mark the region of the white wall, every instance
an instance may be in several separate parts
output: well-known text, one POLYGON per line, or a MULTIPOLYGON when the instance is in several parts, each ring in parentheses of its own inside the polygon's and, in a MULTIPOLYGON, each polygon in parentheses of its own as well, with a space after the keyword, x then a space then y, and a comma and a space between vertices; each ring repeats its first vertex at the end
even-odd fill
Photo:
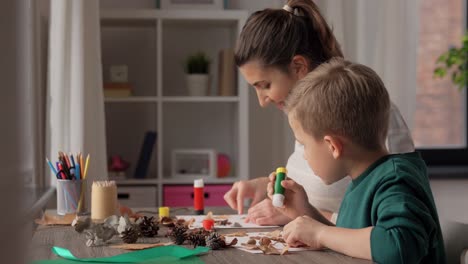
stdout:
POLYGON ((2 52, 2 58, 0 61, 0 74, 2 82, 0 101, 0 118, 2 125, 0 132, 0 144, 1 148, 0 155, 0 175, 2 182, 0 185, 0 211, 9 214, 5 214, 1 217, 0 224, 0 233, 4 239, 0 243, 0 254, 2 257, 2 263, 21 263, 21 257, 19 251, 20 226, 23 222, 18 220, 20 204, 19 180, 22 172, 21 159, 21 155, 26 154, 19 148, 21 139, 24 134, 20 132, 25 128, 20 98, 23 91, 19 84, 18 80, 22 75, 18 75, 18 69, 19 49, 17 48, 19 43, 19 24, 17 20, 20 16, 19 7, 25 7, 24 1, 10 0, 4 0, 0 2, 0 33, 2 37, 2 41, 0 41, 0 49, 2 52))
POLYGON ((430 182, 439 215, 440 219, 446 219, 458 221, 468 223, 468 179, 432 179, 430 182))

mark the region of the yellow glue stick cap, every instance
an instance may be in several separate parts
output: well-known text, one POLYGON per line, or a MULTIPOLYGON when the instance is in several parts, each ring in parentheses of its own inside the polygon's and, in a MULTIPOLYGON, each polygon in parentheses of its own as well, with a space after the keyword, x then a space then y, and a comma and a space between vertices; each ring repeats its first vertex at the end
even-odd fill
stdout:
POLYGON ((279 167, 276 169, 276 173, 283 173, 287 174, 287 169, 284 167, 279 167))
POLYGON ((159 207, 159 217, 169 217, 169 207, 159 207))

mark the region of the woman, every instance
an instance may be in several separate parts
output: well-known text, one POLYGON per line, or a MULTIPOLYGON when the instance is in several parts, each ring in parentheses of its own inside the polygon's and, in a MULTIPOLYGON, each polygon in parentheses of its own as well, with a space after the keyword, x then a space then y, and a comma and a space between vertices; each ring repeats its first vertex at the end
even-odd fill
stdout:
MULTIPOLYGON (((263 108, 272 103, 282 110, 286 98, 296 82, 304 77, 322 63, 327 61, 333 57, 344 57, 340 46, 315 3, 310 0, 289 0, 283 9, 267 9, 253 13, 246 22, 240 35, 235 52, 235 59, 241 73, 246 80, 256 91, 259 103, 263 108)), ((334 223, 342 199, 349 182, 349 177, 329 186, 325 185, 310 169, 303 157, 303 147, 296 142, 294 151, 290 157, 286 166, 288 170, 288 177, 305 187, 310 203, 321 210, 322 214, 334 223)), ((241 214, 243 213, 244 198, 253 198, 251 207, 248 211, 248 220, 261 225, 280 225, 288 223, 290 220, 273 207, 270 200, 266 196, 266 188, 268 181, 268 177, 261 177, 251 180, 236 182, 224 197, 227 203, 241 214)), ((399 153, 415 151, 409 130, 396 106, 392 104, 390 116, 389 131, 387 138, 387 147, 390 153, 399 153)))

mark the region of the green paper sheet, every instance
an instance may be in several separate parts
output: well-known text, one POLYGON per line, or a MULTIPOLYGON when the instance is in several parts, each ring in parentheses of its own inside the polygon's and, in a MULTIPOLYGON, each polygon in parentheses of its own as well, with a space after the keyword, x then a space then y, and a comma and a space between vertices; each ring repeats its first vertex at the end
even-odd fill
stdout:
POLYGON ((198 247, 192 250, 179 246, 174 245, 170 246, 159 247, 126 253, 109 257, 97 258, 76 258, 67 248, 53 247, 52 252, 63 259, 46 260, 36 261, 32 264, 76 264, 81 262, 96 263, 143 263, 147 264, 152 263, 188 263, 192 264, 205 263, 196 256, 210 250, 206 247, 198 247))

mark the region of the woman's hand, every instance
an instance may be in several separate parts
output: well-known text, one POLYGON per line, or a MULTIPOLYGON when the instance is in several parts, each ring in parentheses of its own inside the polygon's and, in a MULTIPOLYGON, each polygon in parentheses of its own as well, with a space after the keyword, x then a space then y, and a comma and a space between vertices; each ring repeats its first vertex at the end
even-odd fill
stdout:
POLYGON ((290 222, 292 219, 288 217, 278 210, 272 205, 272 201, 268 198, 267 198, 262 201, 254 206, 250 207, 248 211, 248 216, 245 222, 250 222, 255 223, 259 225, 284 225, 290 222))
POLYGON ((300 216, 288 224, 284 227, 282 235, 286 243, 291 246, 294 247, 304 246, 305 245, 311 248, 317 250, 325 248, 320 242, 320 238, 324 229, 328 226, 307 216, 300 216))
POLYGON ((231 189, 224 195, 224 199, 228 204, 231 208, 237 210, 239 214, 243 214, 244 199, 251 198, 252 200, 251 206, 255 205, 261 201, 266 197, 266 188, 268 181, 268 177, 262 177, 250 180, 246 180, 235 182, 231 189))

